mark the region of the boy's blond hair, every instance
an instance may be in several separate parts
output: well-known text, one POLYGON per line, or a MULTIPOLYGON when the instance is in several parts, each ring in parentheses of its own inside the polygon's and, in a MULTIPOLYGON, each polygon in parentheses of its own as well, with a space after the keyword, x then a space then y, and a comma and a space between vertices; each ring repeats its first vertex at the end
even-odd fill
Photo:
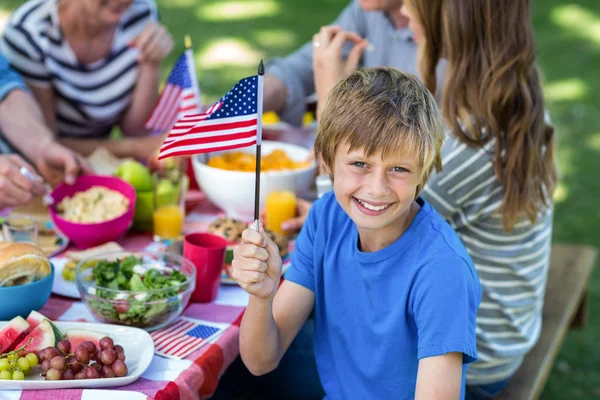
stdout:
POLYGON ((362 148, 368 157, 381 150, 383 159, 393 154, 417 154, 421 169, 420 183, 417 189, 416 197, 427 181, 434 168, 439 172, 442 168, 441 149, 445 136, 443 121, 434 98, 421 82, 414 76, 389 67, 359 69, 336 84, 329 94, 321 116, 314 148, 316 157, 322 160, 326 167, 332 174, 336 149, 339 144, 345 143, 349 145, 350 151, 362 148))

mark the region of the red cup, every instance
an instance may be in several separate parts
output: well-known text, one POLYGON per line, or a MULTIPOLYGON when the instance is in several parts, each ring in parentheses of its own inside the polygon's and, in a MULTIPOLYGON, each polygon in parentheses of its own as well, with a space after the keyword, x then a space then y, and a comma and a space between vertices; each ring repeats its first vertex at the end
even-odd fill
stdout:
POLYGON ((191 301, 196 302, 212 302, 216 297, 219 289, 227 242, 224 238, 208 233, 194 233, 185 235, 184 240, 183 253, 184 257, 190 260, 196 266, 196 286, 194 291, 191 296, 191 301))

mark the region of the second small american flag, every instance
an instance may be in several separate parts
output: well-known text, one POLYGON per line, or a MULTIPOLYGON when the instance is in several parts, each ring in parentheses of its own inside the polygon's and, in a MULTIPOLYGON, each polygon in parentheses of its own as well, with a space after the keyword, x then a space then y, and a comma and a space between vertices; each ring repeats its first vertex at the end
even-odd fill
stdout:
POLYGON ((230 324, 214 323, 185 317, 181 317, 169 326, 150 333, 155 345, 155 353, 164 357, 178 359, 183 359, 194 351, 201 347, 213 338, 220 335, 230 324))
POLYGON ((188 115, 182 118, 175 124, 160 150, 158 159, 176 156, 181 156, 240 148, 256 144, 257 126, 258 76, 252 76, 241 80, 223 97, 203 114, 188 115))

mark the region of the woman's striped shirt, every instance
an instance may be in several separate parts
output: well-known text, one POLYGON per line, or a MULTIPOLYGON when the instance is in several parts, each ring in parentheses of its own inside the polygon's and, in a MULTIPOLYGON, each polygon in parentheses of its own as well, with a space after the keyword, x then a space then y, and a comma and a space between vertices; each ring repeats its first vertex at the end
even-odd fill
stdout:
POLYGON ((443 172, 433 175, 421 194, 454 228, 467 249, 475 264, 483 290, 482 300, 477 318, 477 337, 478 361, 469 365, 467 372, 468 384, 485 384, 506 380, 517 370, 525 355, 535 344, 540 334, 542 319, 542 310, 550 256, 553 209, 540 216, 535 224, 524 218, 517 222, 512 232, 506 232, 503 227, 501 215, 498 211, 502 201, 502 187, 494 172, 493 164, 495 140, 491 141, 482 148, 470 148, 450 135, 443 147, 443 172))
POLYGON ((140 34, 149 22, 157 20, 157 10, 153 0, 135 0, 130 8, 124 14, 116 30, 110 53, 107 57, 88 64, 80 63, 62 34, 58 13, 58 0, 30 0, 18 8, 11 16, 5 28, 0 45, 0 51, 9 59, 11 66, 19 72, 30 86, 54 89, 57 124, 60 136, 81 137, 102 137, 107 135, 115 124, 119 124, 120 120, 130 104, 139 73, 137 58, 139 53, 138 49, 127 46, 129 42, 140 34))

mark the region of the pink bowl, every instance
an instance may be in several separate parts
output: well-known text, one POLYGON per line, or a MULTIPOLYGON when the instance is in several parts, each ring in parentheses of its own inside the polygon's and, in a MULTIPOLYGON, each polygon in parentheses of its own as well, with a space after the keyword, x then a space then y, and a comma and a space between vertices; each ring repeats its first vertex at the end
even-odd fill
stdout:
POLYGON ((135 190, 130 184, 119 178, 110 176, 88 175, 84 175, 79 177, 73 185, 60 184, 51 193, 55 203, 49 209, 52 218, 56 227, 73 242, 76 247, 83 248, 87 248, 97 246, 110 241, 114 241, 120 238, 128 230, 132 223, 135 208, 136 194, 135 190), (129 199, 130 204, 128 210, 122 215, 114 219, 105 222, 88 224, 76 223, 65 220, 56 212, 55 208, 66 196, 72 196, 76 193, 89 189, 94 186, 101 186, 119 192, 129 199))

